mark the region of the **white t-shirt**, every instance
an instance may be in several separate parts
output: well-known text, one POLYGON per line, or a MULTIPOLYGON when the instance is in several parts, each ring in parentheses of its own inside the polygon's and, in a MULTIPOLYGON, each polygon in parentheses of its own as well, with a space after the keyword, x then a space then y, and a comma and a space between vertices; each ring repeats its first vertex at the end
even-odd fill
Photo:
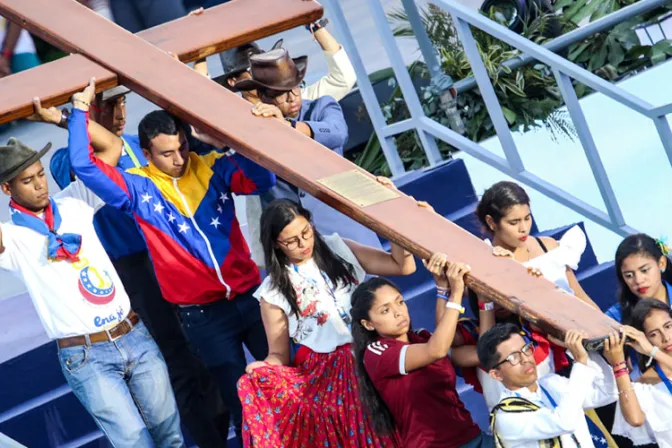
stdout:
POLYGON ((518 389, 514 392, 506 389, 502 398, 515 396, 526 399, 538 405, 540 409, 534 412, 512 413, 497 411, 495 429, 501 440, 504 448, 539 448, 539 441, 560 436, 562 447, 578 447, 571 436, 575 435, 582 448, 595 448, 583 411, 613 403, 617 398, 616 385, 611 368, 604 362, 599 362, 599 356, 591 358, 587 365, 574 363, 569 379, 555 374, 546 375, 537 382, 540 386, 534 393, 527 388, 518 389), (555 407, 541 388, 546 390, 556 404, 555 407))
POLYGON ((665 384, 661 382, 655 386, 641 383, 633 383, 633 388, 641 408, 646 417, 646 423, 639 427, 634 427, 628 424, 622 414, 620 402, 617 406, 612 433, 626 437, 633 441, 634 445, 656 444, 661 448, 672 448, 672 397, 665 384))
MULTIPOLYGON (((574 291, 571 288, 567 276, 566 267, 570 267, 573 270, 577 270, 580 259, 586 247, 587 243, 586 236, 579 226, 574 226, 566 232, 558 242, 558 247, 551 249, 547 252, 526 262, 522 263, 525 267, 533 267, 538 269, 542 272, 543 277, 553 282, 559 287, 569 293, 574 295, 574 291)), ((483 241, 492 246, 491 241, 487 238, 483 241)))
POLYGON ((46 237, 26 227, 14 225, 10 222, 2 224, 2 243, 6 250, 0 255, 0 268, 12 272, 25 284, 48 336, 55 339, 98 332, 116 325, 126 317, 130 310, 129 298, 107 254, 103 248, 93 226, 93 217, 96 211, 105 204, 80 182, 76 181, 53 197, 57 205, 62 221, 58 232, 82 235, 82 246, 78 256, 81 261, 74 263, 63 261, 48 261, 47 256, 46 237))
MULTIPOLYGON (((318 286, 319 293, 313 297, 303 296, 299 290, 297 296, 299 307, 302 311, 302 315, 297 317, 284 295, 278 290, 271 287, 271 278, 267 276, 255 294, 256 298, 281 308, 288 317, 289 329, 289 335, 296 343, 304 345, 318 353, 331 353, 338 347, 352 342, 351 332, 348 326, 341 317, 337 306, 349 314, 351 307, 351 295, 355 286, 333 288, 333 298, 329 291, 324 278, 313 259, 298 267, 300 276, 304 278, 313 280, 318 286)), ((334 253, 353 265, 357 282, 363 281, 366 274, 352 252, 338 234, 324 237, 326 243, 334 253)), ((295 270, 291 266, 287 268, 293 272, 295 270)))

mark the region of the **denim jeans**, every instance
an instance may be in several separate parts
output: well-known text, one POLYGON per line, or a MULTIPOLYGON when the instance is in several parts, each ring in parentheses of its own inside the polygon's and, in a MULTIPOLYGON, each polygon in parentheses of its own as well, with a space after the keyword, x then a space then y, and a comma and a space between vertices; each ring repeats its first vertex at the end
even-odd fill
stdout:
POLYGON ((140 322, 132 331, 114 341, 59 349, 59 359, 63 373, 74 394, 93 417, 96 423, 114 447, 124 448, 165 447, 185 447, 180 428, 180 421, 166 366, 158 348, 144 324, 140 322))
POLYGON ((188 434, 199 448, 221 448, 226 446, 230 423, 230 416, 221 398, 218 386, 207 368, 192 352, 174 306, 163 298, 155 277, 154 269, 146 253, 139 253, 112 261, 130 299, 132 308, 140 317, 152 335, 165 360, 181 420, 188 434))
POLYGON ((239 436, 242 423, 242 407, 237 392, 237 381, 244 374, 247 363, 243 347, 243 343, 255 359, 263 361, 269 352, 258 301, 252 295, 257 288, 252 289, 231 300, 220 300, 211 304, 200 306, 179 307, 179 312, 183 327, 192 347, 212 373, 219 386, 223 401, 227 406, 232 417, 236 432, 239 436))

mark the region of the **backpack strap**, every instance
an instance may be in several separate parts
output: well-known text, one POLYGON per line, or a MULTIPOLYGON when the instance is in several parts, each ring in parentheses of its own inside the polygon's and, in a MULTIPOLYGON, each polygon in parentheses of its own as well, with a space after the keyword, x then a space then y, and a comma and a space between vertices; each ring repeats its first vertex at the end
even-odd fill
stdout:
MULTIPOLYGON (((496 417, 496 413, 499 411, 510 413, 517 413, 534 412, 540 409, 540 407, 534 403, 526 399, 519 397, 508 397, 501 400, 492 410, 490 414, 490 429, 494 437, 495 445, 496 448, 503 448, 503 445, 495 429, 496 417)), ((539 441, 539 448, 562 448, 560 437, 556 437, 556 438, 539 441)))

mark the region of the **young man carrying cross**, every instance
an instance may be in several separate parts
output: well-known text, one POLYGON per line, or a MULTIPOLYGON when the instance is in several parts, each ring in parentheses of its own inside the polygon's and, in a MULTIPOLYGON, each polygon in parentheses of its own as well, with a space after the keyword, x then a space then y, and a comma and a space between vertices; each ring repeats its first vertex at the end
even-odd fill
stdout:
MULTIPOLYGON (((236 393, 236 382, 244 372, 246 364, 243 348, 244 343, 256 359, 265 359, 268 349, 258 304, 252 295, 260 283, 260 274, 250 255, 236 219, 232 194, 259 194, 275 185, 275 175, 239 154, 230 156, 217 151, 201 156, 190 152, 183 123, 164 111, 154 111, 147 115, 139 124, 139 141, 149 166, 123 172, 108 165, 93 154, 87 131, 88 103, 76 104, 69 122, 69 129, 72 137, 69 147, 72 169, 78 177, 109 205, 123 211, 135 220, 146 242, 164 298, 177 306, 183 327, 192 347, 210 369, 219 385, 223 399, 234 417, 234 423, 240 429, 242 409, 236 393)), ((92 99, 95 87, 93 80, 84 92, 92 99)), ((219 143, 202 136, 209 143, 219 143)))
MULTIPOLYGON (((141 317, 160 349, 166 362, 182 421, 193 440, 201 448, 218 448, 226 443, 229 429, 229 415, 219 396, 219 391, 207 368, 192 353, 173 306, 163 299, 147 250, 147 246, 133 219, 122 211, 105 205, 94 215, 94 224, 98 237, 111 260, 129 296, 132 307, 141 317)), ((122 151, 115 167, 124 170, 143 167, 148 163, 142 152, 137 135, 126 133, 126 96, 131 91, 121 85, 97 94, 91 106, 88 130, 92 145, 97 153, 122 151)), ((56 151, 51 158, 50 169, 52 176, 61 189, 65 189, 74 179, 70 164, 68 148, 64 147, 56 151)), ((70 112, 66 109, 44 108, 37 97, 34 101, 35 114, 29 119, 54 124, 67 130, 70 112)))
POLYGON ((583 410, 596 408, 614 402, 617 398, 615 379, 610 367, 598 356, 591 360, 583 345, 583 336, 577 331, 567 331, 565 343, 575 361, 568 379, 556 374, 548 374, 538 379, 533 343, 523 340, 520 328, 513 324, 496 324, 479 339, 477 349, 480 363, 492 378, 503 383, 505 389, 501 396, 495 399, 498 403, 491 412, 491 428, 494 433, 496 446, 500 448, 519 448, 560 447, 595 448, 583 410))
POLYGON ((73 392, 113 445, 122 447, 183 447, 179 416, 163 358, 147 329, 130 307, 129 298, 112 264, 94 230, 93 215, 104 203, 79 181, 50 198, 45 171, 39 159, 51 148, 50 143, 38 153, 12 137, 6 146, 0 147, 0 182, 3 193, 11 196, 9 222, 0 225, 0 268, 12 272, 24 282, 48 336, 57 341, 62 371, 73 392))

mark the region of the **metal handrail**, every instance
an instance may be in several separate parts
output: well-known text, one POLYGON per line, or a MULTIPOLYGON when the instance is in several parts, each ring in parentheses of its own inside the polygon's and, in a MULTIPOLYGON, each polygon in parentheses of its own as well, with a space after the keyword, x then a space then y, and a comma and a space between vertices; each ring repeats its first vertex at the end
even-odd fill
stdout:
POLYGON ((414 0, 401 0, 406 12, 435 86, 445 89, 452 87, 467 89, 474 83, 478 86, 504 152, 505 158, 495 155, 479 144, 432 120, 425 115, 387 19, 379 0, 366 0, 384 46, 392 64, 392 68, 411 115, 410 119, 387 125, 380 111, 380 107, 358 53, 338 0, 325 0, 341 36, 346 35, 344 45, 349 54, 355 58, 354 64, 363 98, 369 112, 373 113, 372 122, 394 177, 402 175, 405 171, 394 146, 393 136, 411 130, 416 130, 431 165, 436 164, 436 138, 440 139, 540 192, 597 223, 621 235, 625 235, 635 232, 625 221, 572 83, 574 79, 653 120, 669 160, 672 165, 672 131, 665 115, 672 112, 672 104, 654 105, 597 76, 554 53, 576 42, 665 4, 667 0, 644 0, 558 38, 542 46, 536 44, 473 10, 449 0, 431 0, 435 5, 450 13, 466 54, 472 67, 473 77, 454 83, 440 68, 435 50, 431 45, 414 0), (526 170, 471 32, 472 25, 523 52, 522 56, 504 63, 510 68, 518 68, 534 60, 538 60, 551 67, 607 210, 606 213, 526 170), (373 119, 379 112, 382 119, 373 119), (392 151, 396 157, 387 158, 392 151))

